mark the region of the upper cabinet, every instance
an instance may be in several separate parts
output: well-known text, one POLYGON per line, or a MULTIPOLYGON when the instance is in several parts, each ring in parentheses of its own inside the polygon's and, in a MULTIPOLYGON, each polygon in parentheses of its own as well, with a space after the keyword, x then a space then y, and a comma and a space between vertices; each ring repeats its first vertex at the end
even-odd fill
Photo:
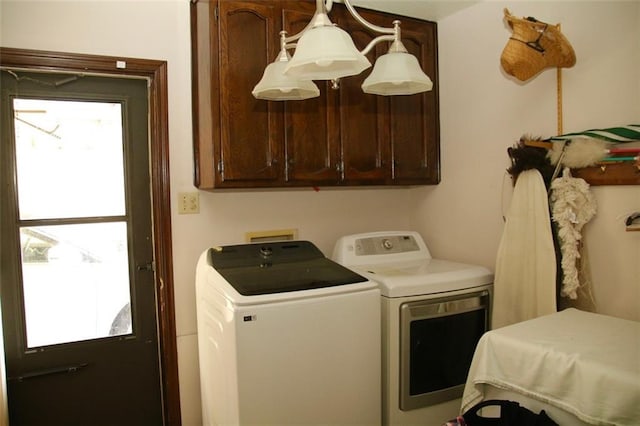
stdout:
MULTIPOLYGON (((272 102, 284 104, 284 144, 286 160, 286 167, 285 174, 287 183, 291 185, 332 185, 339 181, 341 176, 340 163, 340 138, 336 128, 337 119, 336 99, 328 81, 315 81, 321 93, 319 97, 300 101, 272 102)), ((304 29, 313 16, 315 9, 315 4, 307 2, 289 2, 283 6, 282 17, 283 25, 279 23, 278 33, 284 27, 290 36, 296 34, 304 29)))
MULTIPOLYGON (((386 97, 362 93, 360 86, 371 70, 340 80, 337 90, 329 82, 315 81, 320 90, 320 97, 306 100, 278 102, 255 99, 251 93, 267 65, 275 59, 279 50, 279 33, 283 28, 291 35, 298 33, 307 25, 315 10, 315 1, 230 1, 197 0, 191 3, 195 185, 201 189, 275 187, 438 184, 440 178, 437 55, 437 31, 435 23, 358 8, 364 19, 381 26, 391 27, 394 19, 401 19, 402 40, 408 51, 415 55, 434 84, 432 91, 418 95, 386 97)), ((334 4, 330 16, 333 22, 350 33, 357 47, 362 50, 376 35, 357 23, 342 4, 334 4)), ((379 43, 369 54, 371 64, 388 49, 388 43, 379 43)))

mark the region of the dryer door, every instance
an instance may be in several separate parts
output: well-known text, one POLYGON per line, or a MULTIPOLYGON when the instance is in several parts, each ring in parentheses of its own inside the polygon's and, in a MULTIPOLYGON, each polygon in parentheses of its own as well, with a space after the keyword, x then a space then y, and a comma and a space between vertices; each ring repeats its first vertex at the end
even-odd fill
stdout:
POLYGON ((421 300, 406 303, 400 306, 400 409, 405 411, 435 404, 461 397, 475 348, 480 338, 489 329, 490 307, 490 290, 476 292, 442 298, 421 300))

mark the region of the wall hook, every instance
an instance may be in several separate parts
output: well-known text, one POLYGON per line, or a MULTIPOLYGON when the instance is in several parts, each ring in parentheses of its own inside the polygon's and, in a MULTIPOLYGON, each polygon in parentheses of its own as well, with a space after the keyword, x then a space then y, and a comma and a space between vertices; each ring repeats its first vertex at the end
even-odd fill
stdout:
POLYGON ((625 222, 627 232, 628 231, 640 231, 640 212, 635 212, 628 216, 625 222), (637 221, 639 223, 633 223, 637 221))

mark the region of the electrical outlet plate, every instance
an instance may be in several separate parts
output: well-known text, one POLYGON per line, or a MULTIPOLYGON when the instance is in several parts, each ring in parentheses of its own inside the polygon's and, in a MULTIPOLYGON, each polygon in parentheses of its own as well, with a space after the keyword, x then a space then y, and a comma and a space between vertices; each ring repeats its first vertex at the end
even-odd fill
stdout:
POLYGON ((178 214, 195 214, 199 213, 199 192, 185 192, 178 194, 178 214))

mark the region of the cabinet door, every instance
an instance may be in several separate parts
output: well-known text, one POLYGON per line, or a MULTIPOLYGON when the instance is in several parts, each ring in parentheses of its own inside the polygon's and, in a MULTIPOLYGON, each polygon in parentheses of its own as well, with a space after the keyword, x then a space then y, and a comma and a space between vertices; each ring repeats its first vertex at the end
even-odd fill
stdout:
MULTIPOLYGON (((321 92, 319 97, 301 101, 285 101, 284 119, 286 154, 286 174, 288 182, 295 185, 307 184, 314 185, 328 184, 335 185, 341 178, 339 163, 339 131, 337 123, 337 98, 330 88, 330 84, 325 81, 315 81, 321 92)), ((288 2, 283 11, 283 27, 291 37, 303 30, 314 14, 315 4, 308 2, 288 2)))
POLYGON ((439 158, 438 80, 437 71, 437 31, 436 24, 432 22, 419 21, 408 18, 401 18, 401 29, 402 41, 408 51, 417 57, 423 69, 434 83, 433 90, 425 93, 406 96, 398 96, 390 97, 391 138, 393 163, 393 184, 435 184, 440 181, 439 158))
MULTIPOLYGON (((384 184, 391 176, 389 133, 389 102, 385 97, 364 93, 361 88, 363 81, 371 73, 372 67, 357 75, 340 80, 339 96, 340 130, 345 184, 384 184)), ((350 34, 358 50, 364 49, 379 33, 372 32, 356 21, 343 6, 334 5, 332 16, 337 16, 338 25, 350 34)), ((391 27, 394 19, 383 13, 358 9, 362 17, 371 22, 381 26, 391 27)), ((388 45, 383 42, 378 45, 368 54, 368 58, 373 65, 377 57, 386 52, 388 45)))
POLYGON ((224 187, 261 186, 274 186, 283 183, 283 140, 282 103, 255 99, 251 92, 261 77, 266 66, 274 60, 278 52, 279 12, 274 3, 231 1, 219 1, 219 56, 220 142, 218 147, 214 142, 214 158, 218 159, 216 186, 224 187))
MULTIPOLYGON (((331 82, 317 81, 321 94, 317 99, 281 102, 257 100, 250 94, 267 65, 276 58, 279 48, 279 32, 283 27, 292 36, 306 26, 314 13, 314 0, 251 1, 231 0, 200 0, 192 3, 192 16, 195 184, 202 189, 224 188, 332 185, 392 184, 397 185, 434 184, 439 182, 439 139, 436 23, 402 17, 402 39, 408 50, 418 57, 424 69, 434 82, 433 91, 418 95, 387 97, 364 94, 360 86, 371 70, 342 79, 338 91, 330 88, 331 82)), ((351 34, 357 47, 362 49, 376 36, 354 20, 342 4, 334 3, 330 18, 351 34)), ((384 27, 391 27, 395 15, 358 8, 365 19, 384 27)), ((388 43, 380 43, 369 54, 371 62, 388 50, 388 43)))

